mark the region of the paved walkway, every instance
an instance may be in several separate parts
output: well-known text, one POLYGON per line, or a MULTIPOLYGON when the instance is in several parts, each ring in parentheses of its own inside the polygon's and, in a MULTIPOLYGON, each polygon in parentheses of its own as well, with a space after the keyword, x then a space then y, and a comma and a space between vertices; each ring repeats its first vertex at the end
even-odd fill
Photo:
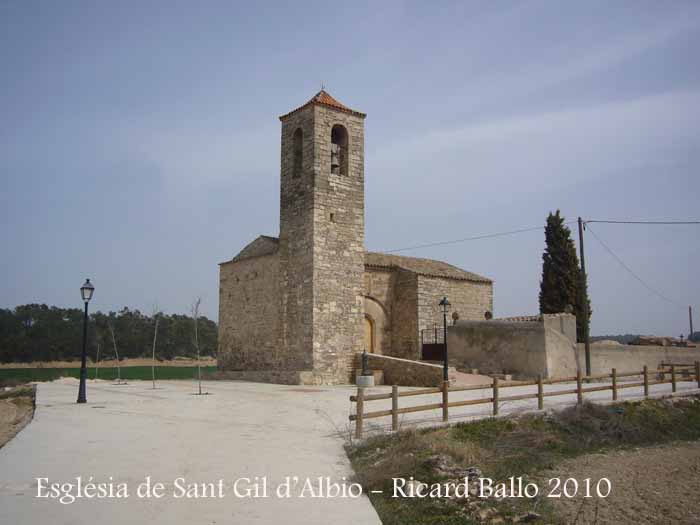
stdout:
MULTIPOLYGON (((236 382, 204 382, 204 389, 212 395, 196 396, 192 381, 163 381, 152 391, 150 382, 132 382, 120 386, 101 381, 88 383, 88 405, 76 405, 77 381, 68 379, 39 384, 35 419, 0 451, 0 524, 119 524, 124 523, 189 524, 379 524, 378 517, 367 498, 277 498, 273 491, 288 476, 307 478, 329 477, 336 482, 351 472, 342 444, 352 435, 348 415, 355 410, 348 397, 357 390, 353 387, 302 387, 236 382), (74 483, 77 476, 99 482, 127 483, 130 491, 127 499, 80 499, 63 506, 57 499, 37 498, 37 477, 49 478, 49 482, 74 483), (188 482, 224 482, 224 498, 176 499, 174 481, 182 477, 188 482), (248 476, 254 482, 256 477, 267 477, 269 498, 236 498, 231 490, 234 480, 248 476), (136 489, 146 476, 166 484, 166 496, 161 499, 137 499, 136 489)), ((402 415, 401 427, 438 424, 442 415, 440 409, 402 415)), ((491 404, 450 409, 451 422, 490 416, 491 404)), ((502 402, 501 415, 536 408, 536 400, 502 402)), ((441 402, 439 395, 400 398, 400 407, 441 402)), ((577 402, 575 394, 545 398, 545 408, 557 408, 577 402)), ((365 421, 368 433, 384 431, 391 422, 389 417, 365 421)), ((450 401, 490 396, 490 389, 450 394, 450 401)), ((390 409, 390 400, 366 402, 366 411, 390 409)), ((620 400, 640 398, 641 388, 620 389, 620 400)), ((501 397, 534 391, 533 386, 502 389, 501 397)), ((609 401, 611 391, 586 394, 586 400, 609 401)), ((679 382, 678 393, 698 392, 695 383, 679 382)), ((670 384, 652 386, 652 395, 670 394, 670 384)), ((544 387, 547 391, 573 388, 569 383, 544 387)), ((368 394, 391 391, 389 386, 368 389, 368 394)), ((291 495, 298 496, 302 488, 298 484, 291 495)))
POLYGON ((329 414, 335 414, 337 421, 344 421, 349 413, 351 388, 310 388, 235 382, 204 382, 208 396, 194 396, 195 385, 188 381, 158 382, 159 389, 152 391, 150 382, 132 382, 118 387, 107 382, 88 381, 88 405, 76 405, 77 380, 39 383, 35 419, 0 451, 0 525, 44 524, 53 525, 146 523, 171 524, 376 524, 381 523, 366 496, 356 499, 277 499, 273 493, 266 499, 237 499, 232 492, 232 482, 239 478, 267 477, 270 492, 287 476, 316 478, 328 476, 337 481, 351 472, 337 428, 329 414), (55 499, 37 499, 37 477, 47 477, 52 482, 75 482, 76 475, 100 481, 126 482, 131 490, 128 499, 82 499, 64 506, 55 499), (224 499, 173 499, 174 480, 180 476, 190 482, 211 482, 223 479, 226 485, 224 499), (137 499, 134 492, 147 475, 168 485, 168 496, 161 499, 137 499))

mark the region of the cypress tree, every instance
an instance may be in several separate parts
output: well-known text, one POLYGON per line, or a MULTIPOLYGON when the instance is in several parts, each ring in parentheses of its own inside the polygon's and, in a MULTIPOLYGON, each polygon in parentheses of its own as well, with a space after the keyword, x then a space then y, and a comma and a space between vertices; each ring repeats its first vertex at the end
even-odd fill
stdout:
POLYGON ((590 316, 590 305, 587 293, 587 286, 581 286, 581 273, 575 246, 571 237, 571 230, 564 224, 564 220, 558 209, 555 214, 549 213, 545 230, 546 247, 542 257, 543 261, 542 277, 539 296, 540 312, 544 314, 566 312, 568 307, 572 307, 577 320, 577 339, 583 342, 584 334, 584 314, 590 316))

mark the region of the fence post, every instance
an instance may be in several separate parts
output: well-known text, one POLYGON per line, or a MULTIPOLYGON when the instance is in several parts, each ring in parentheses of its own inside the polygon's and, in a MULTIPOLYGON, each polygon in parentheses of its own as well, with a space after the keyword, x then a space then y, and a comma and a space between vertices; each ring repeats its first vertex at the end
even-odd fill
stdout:
POLYGON ((577 372, 577 403, 578 405, 582 405, 583 401, 582 382, 582 376, 580 368, 579 368, 577 372))
POLYGON ((672 392, 676 393, 677 388, 676 381, 676 377, 675 366, 671 364, 671 374, 672 392))
POLYGON ((363 422, 364 400, 364 387, 358 387, 357 397, 356 402, 356 431, 355 435, 356 439, 361 439, 363 431, 363 422))
POLYGON ((498 415, 499 411, 498 401, 499 395, 499 381, 497 377, 493 377, 493 387, 492 385, 493 392, 493 414, 494 416, 498 415))
POLYGON ((398 428, 398 386, 393 384, 392 389, 392 430, 397 432, 398 428))
POLYGON ((700 361, 695 361, 695 374, 698 388, 700 388, 700 361))
POLYGON ((644 391, 644 395, 647 399, 649 395, 649 384, 648 373, 648 369, 647 365, 644 365, 643 370, 644 391))
POLYGON ((544 397, 543 394, 543 389, 542 374, 540 374, 539 373, 537 382, 538 392, 538 408, 539 410, 543 410, 544 397))
POLYGON ((612 368, 612 397, 613 401, 618 399, 617 384, 617 377, 616 368, 612 368))
POLYGON ((443 381, 442 386, 442 418, 443 422, 448 422, 448 401, 449 381, 443 381))

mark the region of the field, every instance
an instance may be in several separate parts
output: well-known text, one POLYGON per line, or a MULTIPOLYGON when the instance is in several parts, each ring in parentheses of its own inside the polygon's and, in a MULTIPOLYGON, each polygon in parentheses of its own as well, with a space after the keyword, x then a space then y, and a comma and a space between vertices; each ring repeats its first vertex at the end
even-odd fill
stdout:
MULTIPOLYGON (((34 368, 25 367, 23 368, 0 368, 0 387, 4 384, 14 384, 38 381, 52 381, 64 377, 70 377, 79 378, 81 368, 77 367, 68 368, 64 367, 48 368, 44 367, 34 368)), ((196 377, 197 371, 197 366, 185 366, 157 365, 155 371, 156 380, 177 379, 192 379, 196 377)), ((121 366, 121 378, 128 380, 150 380, 152 376, 152 370, 150 366, 121 366)), ((114 367, 100 367, 96 370, 98 379, 111 380, 117 379, 118 369, 114 367)), ((216 371, 216 366, 202 366, 202 374, 216 371)), ((88 369, 88 378, 95 379, 96 369, 91 365, 88 369)))

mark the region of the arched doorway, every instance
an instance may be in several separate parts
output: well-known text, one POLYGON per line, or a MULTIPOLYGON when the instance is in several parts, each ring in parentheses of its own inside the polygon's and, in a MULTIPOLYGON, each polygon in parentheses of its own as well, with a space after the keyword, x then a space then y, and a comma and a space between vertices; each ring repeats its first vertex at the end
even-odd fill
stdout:
POLYGON ((375 341, 376 337, 375 332, 375 324, 373 320, 369 315, 365 315, 365 321, 364 325, 365 335, 365 348, 368 353, 375 353, 375 341))
POLYGON ((390 352, 388 345, 391 339, 389 317, 383 305, 377 300, 369 296, 364 296, 364 310, 365 318, 364 325, 365 347, 367 351, 380 355, 384 355, 390 352))

